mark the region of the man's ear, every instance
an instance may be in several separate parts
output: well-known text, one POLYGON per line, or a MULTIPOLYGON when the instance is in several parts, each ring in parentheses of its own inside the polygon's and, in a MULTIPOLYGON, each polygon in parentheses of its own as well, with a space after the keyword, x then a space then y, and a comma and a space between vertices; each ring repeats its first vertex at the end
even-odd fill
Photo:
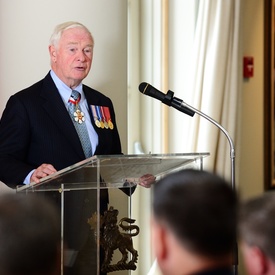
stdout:
POLYGON ((155 220, 153 218, 152 222, 152 226, 153 232, 152 231, 153 237, 153 244, 155 255, 160 263, 162 261, 167 258, 167 233, 164 227, 159 223, 155 220))
POLYGON ((52 61, 55 62, 56 60, 56 50, 54 46, 52 45, 49 46, 49 50, 50 56, 52 61))
POLYGON ((256 247, 252 247, 252 249, 254 256, 257 260, 258 262, 259 274, 267 274, 268 270, 268 258, 265 254, 260 248, 256 247))
POLYGON ((259 248, 255 246, 249 246, 245 245, 244 247, 243 245, 243 251, 245 263, 249 274, 255 274, 260 275, 267 274, 268 270, 268 258, 263 251, 259 248))

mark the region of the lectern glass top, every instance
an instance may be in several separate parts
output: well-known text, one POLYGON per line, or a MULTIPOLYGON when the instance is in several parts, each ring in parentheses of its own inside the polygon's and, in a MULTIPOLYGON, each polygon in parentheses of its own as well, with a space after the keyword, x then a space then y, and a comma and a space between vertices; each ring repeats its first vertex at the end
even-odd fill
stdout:
POLYGON ((59 171, 52 175, 43 178, 40 183, 30 183, 30 184, 17 187, 17 191, 49 191, 60 190, 61 187, 63 191, 104 188, 130 188, 138 184, 141 176, 148 174, 154 175, 157 180, 169 173, 190 167, 200 167, 203 158, 209 156, 209 153, 186 153, 184 154, 164 154, 120 155, 96 155, 59 171))

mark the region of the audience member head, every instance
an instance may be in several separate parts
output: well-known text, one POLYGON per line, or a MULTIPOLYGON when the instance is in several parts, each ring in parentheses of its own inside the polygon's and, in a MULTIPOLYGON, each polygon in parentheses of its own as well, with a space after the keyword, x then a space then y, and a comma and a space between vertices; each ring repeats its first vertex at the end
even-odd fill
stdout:
POLYGON ((239 220, 239 229, 240 245, 244 260, 244 261, 248 274, 254 275, 263 274, 275 274, 275 193, 271 191, 270 192, 247 200, 242 203, 240 207, 239 220))
POLYGON ((205 171, 189 169, 170 174, 162 179, 154 185, 153 210, 153 246, 154 246, 158 264, 164 275, 169 274, 189 274, 206 270, 218 268, 230 268, 232 265, 232 253, 234 249, 236 241, 237 200, 237 196, 228 183, 218 176, 205 171))
POLYGON ((53 275, 60 274, 61 256, 60 252, 61 246, 60 239, 61 241, 60 221, 59 216, 57 211, 51 203, 38 195, 9 194, 0 195, 0 275, 53 275))

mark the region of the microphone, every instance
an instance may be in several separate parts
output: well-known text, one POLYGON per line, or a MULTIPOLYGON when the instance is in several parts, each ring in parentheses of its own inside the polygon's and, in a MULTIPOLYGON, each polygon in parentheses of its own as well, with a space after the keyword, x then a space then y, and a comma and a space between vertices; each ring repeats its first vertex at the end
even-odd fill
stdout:
POLYGON ((171 106, 180 111, 188 115, 193 117, 195 113, 195 112, 190 109, 189 108, 182 105, 183 101, 183 100, 180 99, 173 96, 174 94, 172 91, 168 90, 167 94, 165 94, 161 92, 149 84, 145 82, 142 82, 139 86, 139 91, 144 94, 152 97, 161 101, 165 104, 169 106, 171 106))

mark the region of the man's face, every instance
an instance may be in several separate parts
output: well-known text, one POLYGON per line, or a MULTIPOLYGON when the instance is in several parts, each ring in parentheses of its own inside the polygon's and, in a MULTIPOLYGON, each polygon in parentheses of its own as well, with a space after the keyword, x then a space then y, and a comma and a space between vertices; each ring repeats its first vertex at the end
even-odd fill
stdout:
POLYGON ((81 28, 73 28, 64 31, 60 39, 59 43, 56 47, 52 46, 48 47, 50 52, 52 68, 59 78, 67 85, 72 88, 75 88, 88 74, 90 70, 92 62, 93 54, 93 49, 94 43, 91 35, 81 28))

